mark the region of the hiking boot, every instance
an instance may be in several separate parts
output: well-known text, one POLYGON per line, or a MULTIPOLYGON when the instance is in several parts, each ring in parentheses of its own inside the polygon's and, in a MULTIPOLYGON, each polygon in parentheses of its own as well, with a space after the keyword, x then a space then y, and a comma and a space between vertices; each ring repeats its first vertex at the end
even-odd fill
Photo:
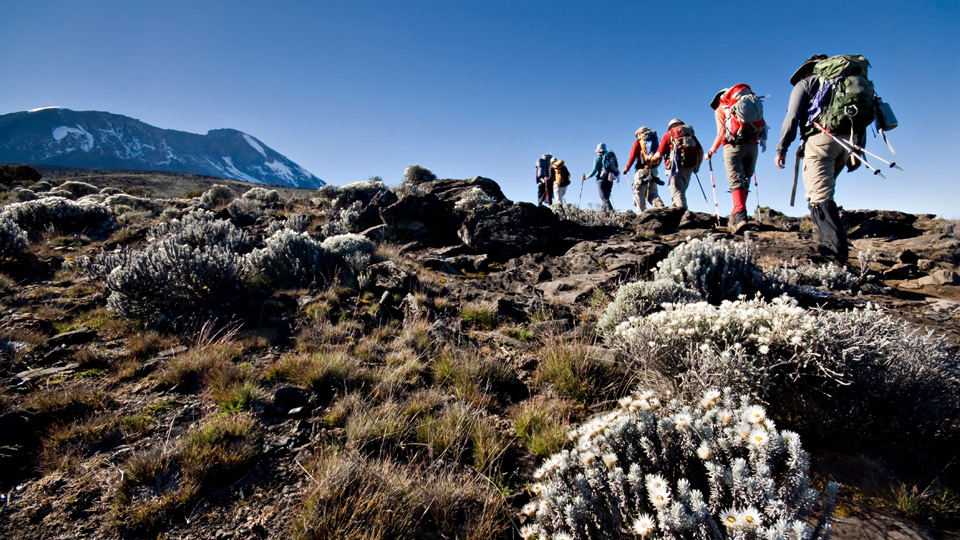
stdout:
POLYGON ((746 211, 742 210, 731 215, 729 219, 729 229, 732 234, 738 234, 748 226, 746 211))
POLYGON ((653 207, 656 208, 662 208, 665 206, 663 202, 660 198, 655 198, 652 202, 653 207))

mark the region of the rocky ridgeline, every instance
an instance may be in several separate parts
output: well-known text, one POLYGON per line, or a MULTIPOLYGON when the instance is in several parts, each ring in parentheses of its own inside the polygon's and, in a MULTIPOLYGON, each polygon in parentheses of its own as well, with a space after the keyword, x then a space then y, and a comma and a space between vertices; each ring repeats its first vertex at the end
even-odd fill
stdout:
MULTIPOLYGON (((358 410, 383 417, 386 404, 437 391, 435 414, 465 401, 472 407, 473 434, 486 425, 504 441, 497 468, 482 468, 462 455, 481 445, 473 438, 454 455, 428 453, 436 468, 470 472, 459 480, 467 493, 480 471, 483 489, 502 483, 483 509, 494 523, 486 537, 511 538, 521 534, 517 522, 531 497, 523 492, 545 456, 518 442, 517 411, 544 410, 572 423, 605 409, 636 382, 636 373, 622 372, 626 353, 597 328, 597 318, 623 284, 649 279, 675 248, 697 238, 743 242, 716 226, 712 215, 667 208, 607 215, 574 207, 552 208, 508 201, 494 180, 478 177, 467 180, 442 179, 390 187, 374 180, 285 198, 264 190, 242 196, 212 188, 201 196, 170 199, 124 198, 104 184, 89 188, 33 185, 25 200, 53 190, 59 198, 108 206, 118 222, 100 230, 29 231, 26 251, 4 261, 2 329, 0 417, 0 536, 107 536, 124 535, 196 538, 305 537, 318 507, 316 475, 331 471, 307 463, 325 459, 323 443, 358 451, 344 459, 351 469, 390 470, 394 465, 370 465, 387 454, 400 462, 437 443, 430 438, 394 443, 387 434, 354 449, 355 426, 336 417, 358 410), (142 328, 108 311, 103 274, 79 271, 77 261, 121 248, 142 249, 151 242, 159 224, 188 214, 204 208, 253 239, 241 255, 246 257, 284 227, 328 240, 344 233, 361 234, 380 249, 363 271, 348 272, 343 264, 324 286, 285 287, 246 277, 241 299, 232 299, 244 345, 231 345, 232 333, 218 334, 209 327, 142 328), (578 373, 579 379, 606 377, 596 392, 573 393, 546 374, 544 349, 581 343, 593 371, 578 373), (254 442, 241 457, 239 436, 222 444, 236 454, 211 477, 191 454, 203 429, 239 430, 250 423, 254 442), (292 359, 330 349, 344 352, 347 364, 307 383, 293 375, 292 359), (475 350, 487 361, 462 379, 427 364, 458 349, 475 350), (222 404, 217 377, 252 385, 249 402, 222 404), (414 374, 388 385, 386 373, 396 363, 412 362, 414 374), (138 480, 148 457, 160 454, 156 483, 138 480), (400 361, 387 350, 403 340, 423 343, 399 350, 400 361), (202 367, 187 375, 183 363, 200 359, 202 367), (220 426, 221 418, 240 418, 244 425, 220 426), (224 359, 208 352, 231 348, 224 359), (180 488, 195 481, 195 493, 180 488)), ((842 216, 859 259, 848 268, 831 267, 818 253, 809 218, 790 218, 768 209, 747 235, 767 289, 790 291, 802 306, 841 310, 875 303, 897 318, 946 336, 954 356, 960 340, 960 244, 952 221, 891 211, 844 211, 842 216)), ((846 519, 836 523, 837 538, 857 538, 865 530, 926 539, 932 532, 853 503, 855 493, 840 492, 846 519)), ((441 484, 431 473, 418 469, 407 474, 441 484)), ((418 516, 433 512, 428 505, 409 509, 418 516)), ((842 478, 841 465, 824 473, 842 478)), ((464 532, 441 528, 436 537, 464 532)), ((477 508, 460 511, 468 522, 477 508)))

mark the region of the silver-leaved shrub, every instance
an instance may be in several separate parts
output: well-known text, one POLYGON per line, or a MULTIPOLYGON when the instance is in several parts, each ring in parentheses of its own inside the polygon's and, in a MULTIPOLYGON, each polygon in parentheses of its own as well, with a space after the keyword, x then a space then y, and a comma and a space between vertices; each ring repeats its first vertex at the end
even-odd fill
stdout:
POLYGON ((454 205, 455 210, 462 212, 476 212, 489 209, 496 204, 496 199, 489 195, 479 187, 474 187, 464 192, 454 205))
POLYGON ((769 302, 762 299, 723 301, 718 307, 705 302, 665 305, 664 311, 629 318, 617 326, 610 340, 624 351, 635 369, 663 374, 686 392, 696 392, 710 386, 725 385, 775 403, 780 416, 791 419, 791 426, 825 437, 843 436, 846 441, 908 440, 917 437, 957 436, 950 422, 960 414, 960 364, 942 338, 917 330, 874 307, 833 312, 801 309, 794 300, 784 296, 769 302))
POLYGON ((92 184, 78 181, 67 181, 58 186, 60 190, 67 191, 71 193, 75 197, 80 197, 97 193, 101 190, 92 184))
POLYGON ((331 253, 346 264, 356 275, 360 275, 369 265, 376 248, 373 242, 364 236, 357 234, 343 234, 327 238, 323 241, 322 246, 331 253))
POLYGON ((234 192, 228 187, 221 184, 215 184, 201 194, 200 201, 205 205, 212 208, 224 206, 234 199, 234 192))
POLYGON ((716 303, 724 299, 734 299, 741 295, 752 295, 767 288, 763 271, 756 263, 757 255, 755 247, 749 242, 734 242, 723 239, 718 240, 712 237, 706 237, 689 240, 673 249, 667 257, 659 263, 654 276, 654 280, 665 279, 672 280, 696 291, 709 302, 716 303))
POLYGON ((335 270, 339 258, 306 233, 299 233, 284 229, 276 232, 266 240, 264 248, 254 250, 245 257, 243 263, 245 274, 251 279, 264 282, 269 285, 294 287, 319 285, 329 281, 335 270))
POLYGON ((242 198, 258 201, 263 204, 276 204, 280 198, 279 194, 276 190, 272 190, 260 187, 253 187, 242 195, 242 198))
POLYGON ((778 539, 819 540, 829 538, 833 530, 826 520, 836 503, 837 485, 831 482, 823 495, 811 486, 808 455, 795 432, 777 430, 763 407, 727 391, 709 390, 694 404, 656 396, 653 392, 639 392, 620 400, 620 409, 591 419, 572 433, 576 446, 548 458, 534 474, 533 499, 522 511, 533 520, 521 529, 522 538, 585 540, 642 537, 670 539, 778 539), (816 520, 812 513, 821 502, 820 517, 816 520))
POLYGON ((246 233, 228 221, 217 219, 213 213, 199 208, 180 218, 152 227, 149 232, 149 238, 160 240, 167 238, 171 238, 181 243, 200 248, 211 247, 218 247, 231 251, 242 253, 249 250, 250 242, 246 233))
POLYGON ((14 221, 8 217, 0 217, 0 257, 10 256, 19 254, 26 248, 28 241, 26 235, 14 221))
POLYGON ((684 303, 695 302, 703 300, 702 296, 696 291, 686 288, 676 281, 665 279, 651 281, 640 281, 627 284, 619 288, 615 296, 599 319, 597 325, 597 330, 600 335, 610 338, 618 325, 631 317, 642 316, 660 310, 662 305, 666 303, 684 303))
POLYGON ((13 203, 4 207, 0 217, 10 218, 22 229, 30 235, 51 229, 64 234, 87 232, 106 232, 114 230, 117 225, 114 215, 106 206, 92 202, 77 202, 61 197, 45 197, 35 200, 13 203))

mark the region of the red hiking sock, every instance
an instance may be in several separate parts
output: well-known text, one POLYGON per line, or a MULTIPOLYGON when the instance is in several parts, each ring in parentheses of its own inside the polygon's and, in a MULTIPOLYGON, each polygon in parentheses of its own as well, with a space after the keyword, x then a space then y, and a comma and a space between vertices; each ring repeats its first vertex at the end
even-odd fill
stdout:
POLYGON ((733 206, 732 213, 735 214, 745 210, 747 198, 747 191, 742 189, 740 190, 735 190, 731 192, 733 200, 733 206))

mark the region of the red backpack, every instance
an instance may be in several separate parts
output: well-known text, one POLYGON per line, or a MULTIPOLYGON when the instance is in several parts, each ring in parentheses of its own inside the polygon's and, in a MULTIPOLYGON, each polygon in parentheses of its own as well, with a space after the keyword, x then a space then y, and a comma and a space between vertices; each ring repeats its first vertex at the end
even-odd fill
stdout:
POLYGON ((720 105, 726 113, 724 122, 725 128, 724 142, 729 144, 754 143, 767 139, 767 129, 763 117, 763 107, 761 98, 755 94, 747 84, 738 84, 724 93, 720 100, 720 105))

